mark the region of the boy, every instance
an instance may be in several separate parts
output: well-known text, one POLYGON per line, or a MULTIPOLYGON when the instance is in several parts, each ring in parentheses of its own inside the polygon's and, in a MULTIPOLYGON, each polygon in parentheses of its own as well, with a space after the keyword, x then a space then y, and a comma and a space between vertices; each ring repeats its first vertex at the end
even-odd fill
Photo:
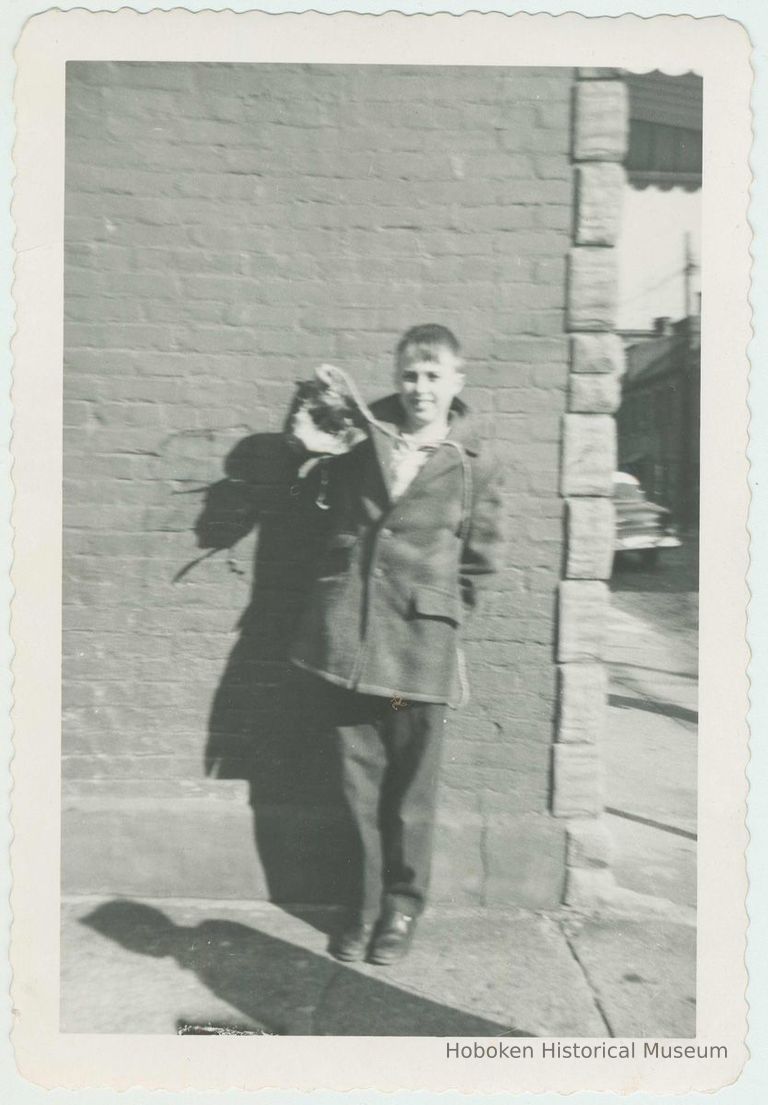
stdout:
POLYGON ((475 435, 467 406, 459 397, 465 382, 458 340, 446 327, 430 324, 412 328, 399 340, 395 358, 395 393, 373 404, 363 438, 348 451, 324 461, 322 506, 326 507, 331 530, 291 655, 292 662, 314 675, 319 705, 339 746, 344 790, 359 838, 362 861, 362 884, 347 924, 332 948, 339 959, 389 965, 402 958, 410 948, 417 919, 424 907, 429 878, 438 772, 447 707, 463 704, 467 693, 458 638, 465 608, 474 605, 473 576, 493 571, 499 543, 499 470, 475 435))

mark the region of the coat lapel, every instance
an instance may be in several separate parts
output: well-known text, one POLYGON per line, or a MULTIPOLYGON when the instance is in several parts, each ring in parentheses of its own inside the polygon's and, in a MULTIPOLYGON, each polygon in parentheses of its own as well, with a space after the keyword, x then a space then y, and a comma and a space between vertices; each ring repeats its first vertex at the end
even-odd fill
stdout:
MULTIPOLYGON (((455 448, 440 444, 434 450, 400 498, 406 498, 414 487, 418 488, 423 482, 438 478, 461 462, 458 452, 455 448)), ((394 446, 393 438, 374 424, 369 424, 369 432, 387 500, 387 507, 392 505, 392 486, 393 472, 392 457, 394 446)), ((470 456, 477 455, 479 447, 468 413, 468 409, 461 399, 455 399, 453 405, 451 418, 450 439, 460 445, 470 456)), ((393 432, 398 432, 401 415, 400 398, 395 394, 386 397, 373 404, 371 410, 377 420, 393 432)))
MULTIPOLYGON (((386 493, 388 501, 391 502, 392 482, 393 469, 392 464, 392 459, 394 448, 394 439, 375 425, 370 425, 369 430, 375 456, 378 463, 380 474, 386 493)), ((397 430, 396 424, 388 424, 393 431, 397 430)))

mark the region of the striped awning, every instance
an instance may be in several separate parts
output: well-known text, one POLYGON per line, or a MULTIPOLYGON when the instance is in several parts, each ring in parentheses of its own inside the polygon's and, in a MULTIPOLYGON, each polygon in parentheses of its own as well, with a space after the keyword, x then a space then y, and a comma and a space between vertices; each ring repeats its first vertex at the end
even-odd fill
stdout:
POLYGON ((625 73, 624 77, 629 91, 630 109, 630 125, 629 148, 625 164, 629 181, 634 188, 643 189, 651 185, 666 190, 677 186, 692 192, 702 187, 702 145, 703 79, 692 72, 676 75, 655 71, 644 74, 625 73))

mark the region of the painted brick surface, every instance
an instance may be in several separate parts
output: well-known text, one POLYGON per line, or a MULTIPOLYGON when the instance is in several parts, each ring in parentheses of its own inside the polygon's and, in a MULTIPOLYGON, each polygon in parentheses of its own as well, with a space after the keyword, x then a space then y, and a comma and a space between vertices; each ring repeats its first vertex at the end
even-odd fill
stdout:
POLYGON ((627 152, 629 107, 628 90, 624 82, 619 80, 599 80, 588 79, 577 84, 575 118, 574 157, 579 161, 617 162, 623 160, 627 152))
POLYGON ((571 579, 590 579, 595 580, 608 579, 611 573, 614 556, 615 519, 613 501, 608 498, 584 498, 572 498, 568 502, 567 520, 568 530, 566 576, 571 579))
POLYGON ((618 279, 617 263, 612 249, 585 247, 577 247, 571 251, 569 268, 570 288, 568 310, 568 326, 575 331, 596 331, 611 330, 616 324, 618 279))
POLYGON ((604 869, 610 866, 614 850, 612 838, 604 823, 598 818, 586 818, 584 819, 575 819, 569 823, 567 835, 567 858, 569 867, 589 869, 604 869))
POLYGON ((548 827, 550 756, 557 691, 552 656, 564 527, 557 472, 570 352, 565 327, 566 257, 571 244, 570 71, 70 63, 68 67, 65 328, 64 786, 70 800, 68 885, 99 891, 107 875, 76 855, 100 825, 105 853, 133 890, 163 892, 163 872, 180 863, 167 885, 203 894, 207 877, 224 894, 297 895, 303 882, 279 874, 292 865, 307 873, 306 893, 317 896, 318 834, 334 844, 344 831, 333 759, 312 728, 311 709, 282 660, 306 583, 312 543, 297 529, 290 491, 294 472, 279 435, 295 382, 323 360, 344 366, 372 399, 389 388, 392 349, 403 328, 421 321, 442 321, 457 331, 468 353, 468 398, 507 465, 508 560, 467 632, 474 701, 447 726, 436 896, 480 899, 490 876, 495 900, 557 901, 563 880, 564 829, 548 827), (492 837, 497 857, 485 867, 479 841, 501 807, 549 844, 541 878, 521 861, 509 867, 502 833, 492 837), (196 823, 207 835, 205 862, 189 853, 196 823), (473 842, 459 872, 448 854, 458 838, 473 842), (213 870, 216 856, 236 874, 223 881, 213 870), (88 802, 103 812, 83 817, 88 802))
POLYGON ((625 179, 625 171, 620 164, 609 162, 581 164, 576 170, 577 192, 576 232, 575 239, 577 245, 615 246, 620 231, 625 179))
POLYGON ((564 580, 560 586, 560 610, 558 644, 558 658, 562 663, 602 661, 605 640, 608 599, 607 585, 599 581, 577 580, 564 580))
POLYGON ((564 663, 560 669, 560 707, 558 731, 558 742, 597 743, 604 733, 607 713, 607 696, 608 688, 607 669, 602 663, 564 663))
POLYGON ((600 745, 606 717, 607 675, 602 659, 608 592, 601 580, 610 577, 614 543, 613 471, 616 465, 616 432, 612 417, 620 401, 620 380, 625 368, 623 346, 614 330, 616 319, 615 247, 621 228, 624 171, 620 164, 628 144, 628 92, 617 71, 580 68, 574 98, 574 151, 576 182, 576 209, 574 213, 574 249, 570 255, 567 323, 571 333, 571 370, 563 446, 562 489, 569 498, 565 579, 560 590, 560 621, 557 652, 560 665, 560 708, 553 762, 552 809, 556 816, 572 819, 568 827, 565 903, 576 907, 601 909, 615 888, 610 866, 610 837, 605 823, 598 819, 602 807, 600 745))
POLYGON ((598 752, 594 745, 568 744, 555 744, 554 749, 554 772, 555 780, 553 810, 555 816, 567 818, 594 817, 601 812, 603 805, 602 785, 598 752))
POLYGON ((602 373, 588 374, 573 373, 570 377, 568 403, 568 410, 577 413, 615 413, 621 401, 621 384, 619 375, 602 373))
POLYGON ((616 897, 616 883, 612 872, 607 868, 594 868, 569 866, 567 873, 565 903, 574 909, 594 912, 615 907, 616 897))
POLYGON ((621 377, 625 371, 625 358, 623 342, 619 335, 614 333, 576 333, 571 336, 571 372, 579 374, 613 374, 621 377))
POLYGON ((613 417, 609 415, 572 413, 564 416, 563 457, 563 474, 562 478, 563 494, 567 496, 607 496, 612 494, 613 478, 617 462, 616 429, 613 417))

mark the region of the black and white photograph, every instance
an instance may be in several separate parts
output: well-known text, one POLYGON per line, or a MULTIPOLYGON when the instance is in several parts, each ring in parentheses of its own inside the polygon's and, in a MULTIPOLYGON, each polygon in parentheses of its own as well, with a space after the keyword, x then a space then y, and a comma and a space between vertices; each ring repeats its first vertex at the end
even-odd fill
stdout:
POLYGON ((64 73, 60 828, 58 1030, 62 1038, 180 1038, 369 1037, 435 1038, 444 1065, 483 1053, 526 1059, 627 1060, 728 1059, 728 1047, 701 1022, 701 915, 699 680, 700 523, 704 498, 702 339, 706 302, 704 65, 641 65, 457 64, 451 61, 188 60, 72 53, 64 73))
POLYGON ((276 1034, 683 1036, 695 1035, 698 393, 702 80, 695 74, 605 72, 581 79, 570 69, 71 62, 67 67, 64 381, 63 1028, 77 1032, 197 1032, 231 1028, 276 1034))

